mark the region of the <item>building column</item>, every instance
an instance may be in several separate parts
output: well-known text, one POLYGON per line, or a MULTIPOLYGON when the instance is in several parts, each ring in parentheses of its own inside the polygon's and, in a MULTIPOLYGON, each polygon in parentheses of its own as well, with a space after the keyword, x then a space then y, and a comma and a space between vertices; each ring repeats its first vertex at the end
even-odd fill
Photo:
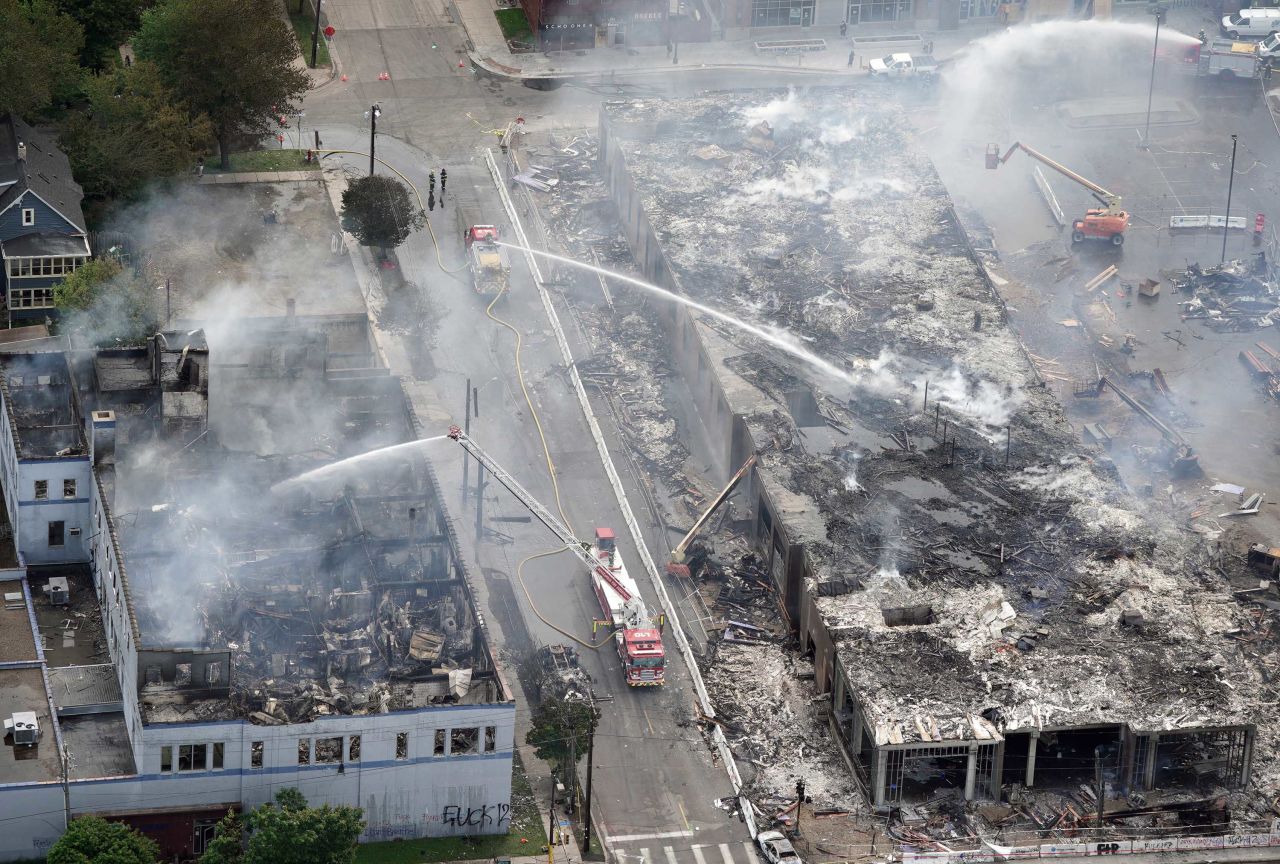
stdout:
POLYGON ((1003 739, 996 746, 995 755, 993 765, 990 789, 990 795, 995 801, 999 802, 1002 797, 1003 773, 1003 763, 1006 745, 1003 739))
POLYGON ((1033 729, 1030 733, 1030 737, 1028 745, 1028 755, 1026 768, 1025 781, 1024 785, 1028 788, 1034 788, 1035 768, 1039 735, 1039 729, 1033 729))
POLYGON ((1245 731, 1245 742, 1239 784, 1241 788, 1247 787, 1251 772, 1251 764, 1256 732, 1256 728, 1248 727, 1245 731))
POLYGON ((976 776, 978 751, 979 747, 977 743, 971 743, 969 746, 964 794, 966 802, 974 799, 976 788, 976 776))
POLYGON ((1147 743, 1147 754, 1142 781, 1144 790, 1150 790, 1154 788, 1154 777, 1156 766, 1157 755, 1159 736, 1158 732, 1152 732, 1149 736, 1147 743))
POLYGON ((853 753, 860 756, 862 749, 862 741, 864 729, 864 722, 861 709, 856 700, 853 704, 853 753))
POLYGON ((873 752, 873 775, 874 779, 873 802, 874 806, 883 806, 885 802, 887 763, 888 751, 878 747, 873 752))

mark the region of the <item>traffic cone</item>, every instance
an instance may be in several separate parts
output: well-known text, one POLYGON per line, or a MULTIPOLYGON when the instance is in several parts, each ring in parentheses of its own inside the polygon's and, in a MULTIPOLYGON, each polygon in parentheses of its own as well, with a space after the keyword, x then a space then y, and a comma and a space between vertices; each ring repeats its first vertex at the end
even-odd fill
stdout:
POLYGON ((345 74, 342 74, 340 79, 343 83, 348 81, 348 76, 344 73, 345 74))

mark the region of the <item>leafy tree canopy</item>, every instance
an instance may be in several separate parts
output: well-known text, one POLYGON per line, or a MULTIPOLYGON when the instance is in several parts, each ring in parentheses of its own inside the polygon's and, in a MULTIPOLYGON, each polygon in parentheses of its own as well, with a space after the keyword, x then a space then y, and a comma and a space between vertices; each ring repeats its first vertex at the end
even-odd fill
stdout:
POLYGON ((193 111, 205 113, 212 122, 219 145, 222 168, 228 169, 231 146, 240 135, 262 137, 277 126, 279 116, 294 112, 296 103, 309 87, 307 74, 291 65, 298 53, 293 33, 280 15, 278 0, 163 0, 142 15, 141 27, 133 42, 139 58, 154 61, 167 85, 186 99, 193 111))
POLYGON ((383 249, 399 246, 413 231, 422 227, 426 220, 426 215, 410 201, 408 190, 400 181, 386 176, 374 175, 353 180, 343 193, 341 220, 344 228, 352 233, 362 245, 379 247, 383 249))
POLYGON ((59 9, 79 22, 84 32, 84 44, 80 54, 81 65, 91 69, 103 69, 118 53, 119 46, 137 29, 143 4, 140 0, 57 0, 59 9))
POLYGON ((0 114, 8 112, 27 117, 74 96, 78 85, 80 71, 77 64, 77 57, 84 43, 84 34, 80 25, 71 17, 60 13, 50 0, 0 0, 0 114))
POLYGON ((156 288, 146 278, 111 258, 98 258, 79 268, 54 287, 54 303, 61 314, 60 329, 77 334, 88 343, 98 346, 140 345, 160 327, 160 316, 156 288))
POLYGON ((72 112, 63 125, 60 141, 71 162, 74 175, 89 197, 101 199, 132 198, 150 181, 189 170, 213 132, 204 114, 193 115, 186 104, 164 83, 155 65, 143 60, 130 67, 120 67, 104 75, 85 75, 83 88, 89 104, 86 110, 72 112))
POLYGON ((346 806, 309 808, 305 798, 295 787, 279 790, 275 802, 265 804, 247 814, 243 821, 248 830, 248 842, 242 853, 239 846, 241 834, 239 823, 231 813, 220 822, 213 842, 200 860, 200 864, 350 864, 354 861, 358 838, 364 827, 361 809, 346 806))
POLYGON ((160 852, 154 842, 121 823, 108 821, 97 817, 87 816, 74 819, 63 836, 51 847, 46 859, 46 864, 156 864, 160 852))
POLYGON ((526 735, 526 743, 535 748, 536 755, 543 760, 556 764, 563 772, 569 768, 571 744, 578 760, 586 755, 588 738, 599 719, 599 712, 593 705, 578 699, 547 699, 538 705, 531 716, 531 727, 526 735))

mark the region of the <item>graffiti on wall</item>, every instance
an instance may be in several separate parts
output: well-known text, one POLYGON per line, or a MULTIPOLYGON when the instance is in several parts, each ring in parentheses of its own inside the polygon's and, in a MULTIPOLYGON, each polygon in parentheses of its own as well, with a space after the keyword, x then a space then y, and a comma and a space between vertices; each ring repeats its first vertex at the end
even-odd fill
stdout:
POLYGON ((511 809, 510 804, 500 802, 499 804, 474 806, 446 805, 441 813, 441 820, 445 826, 459 828, 479 828, 500 827, 509 822, 511 809))

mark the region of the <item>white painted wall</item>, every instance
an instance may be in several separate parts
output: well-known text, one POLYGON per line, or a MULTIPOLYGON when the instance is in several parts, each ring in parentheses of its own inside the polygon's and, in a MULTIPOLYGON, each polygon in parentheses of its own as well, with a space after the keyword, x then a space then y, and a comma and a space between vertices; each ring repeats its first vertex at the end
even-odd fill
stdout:
POLYGON ((9 513, 15 521, 17 544, 29 565, 82 562, 88 559, 87 543, 90 520, 90 486, 92 481, 89 456, 36 460, 22 460, 17 463, 16 508, 9 513), (53 521, 62 521, 64 525, 64 546, 49 547, 48 524, 53 521), (48 485, 48 497, 42 501, 35 497, 35 481, 45 481, 48 485), (64 497, 64 480, 75 480, 76 487, 73 499, 64 497), (79 529, 79 536, 73 536, 72 529, 79 529))

